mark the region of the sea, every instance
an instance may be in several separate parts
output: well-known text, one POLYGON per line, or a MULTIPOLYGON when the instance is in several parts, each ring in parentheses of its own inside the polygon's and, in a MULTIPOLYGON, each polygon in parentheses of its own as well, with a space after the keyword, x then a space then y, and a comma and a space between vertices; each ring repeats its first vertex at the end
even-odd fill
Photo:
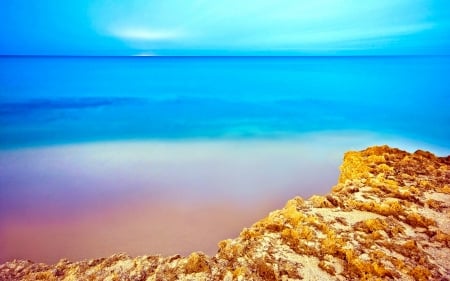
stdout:
POLYGON ((393 57, 0 57, 0 148, 5 148, 100 141, 140 139, 145 140, 226 139, 281 138, 312 132, 349 130, 356 131, 367 131, 400 136, 448 147, 450 136, 449 124, 450 84, 447 80, 450 73, 450 57, 440 56, 427 57, 397 56, 393 57))
POLYGON ((295 196, 309 197, 314 194, 326 194, 337 181, 343 154, 349 150, 360 150, 371 145, 389 145, 412 152, 421 148, 442 156, 450 155, 450 56, 272 57, 60 57, 0 56, 0 262, 17 258, 53 263, 62 257, 76 260, 126 252, 133 255, 187 253, 197 249, 213 255, 218 240, 235 237, 242 229, 295 196))

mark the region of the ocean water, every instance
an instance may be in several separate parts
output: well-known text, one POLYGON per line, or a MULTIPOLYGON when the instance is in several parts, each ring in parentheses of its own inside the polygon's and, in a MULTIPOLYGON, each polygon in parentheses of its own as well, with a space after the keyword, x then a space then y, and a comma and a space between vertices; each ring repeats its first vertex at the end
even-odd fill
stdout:
POLYGON ((439 155, 450 155, 450 57, 428 57, 0 57, 0 262, 17 258, 53 263, 63 257, 74 260, 105 256, 124 251, 132 255, 189 253, 197 249, 214 255, 219 240, 235 237, 242 229, 297 195, 304 197, 327 193, 337 180, 343 152, 353 149, 363 149, 368 146, 386 144, 408 150, 427 149, 439 155))
POLYGON ((53 144, 136 139, 202 139, 283 138, 311 132, 348 130, 367 131, 400 136, 447 147, 450 137, 449 123, 450 85, 446 80, 450 72, 450 57, 184 57, 2 57, 0 61, 0 148, 53 144))

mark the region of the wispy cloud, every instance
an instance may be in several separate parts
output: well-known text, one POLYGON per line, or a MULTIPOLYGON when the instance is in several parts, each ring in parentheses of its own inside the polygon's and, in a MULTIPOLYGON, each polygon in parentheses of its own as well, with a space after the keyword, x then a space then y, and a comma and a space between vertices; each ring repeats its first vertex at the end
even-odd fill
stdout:
POLYGON ((160 30, 147 28, 137 27, 123 27, 121 28, 114 28, 111 30, 111 34, 120 38, 128 40, 145 41, 166 41, 173 40, 184 36, 181 32, 173 30, 160 30))
POLYGON ((286 49, 309 52, 325 50, 360 50, 361 52, 379 50, 380 53, 388 53, 394 49, 407 52, 413 49, 426 51, 439 42, 443 46, 449 43, 443 37, 450 25, 442 20, 446 10, 450 11, 450 5, 441 5, 443 12, 438 12, 435 6, 421 0, 373 0, 369 1, 349 0, 289 0, 277 1, 267 0, 242 2, 238 0, 223 1, 194 1, 168 0, 163 2, 142 0, 132 0, 115 5, 107 5, 101 0, 102 4, 97 10, 97 27, 99 32, 118 39, 137 51, 149 51, 157 53, 168 51, 210 50, 245 51, 262 49, 267 50, 281 50, 286 49))
POLYGON ((263 45, 271 43, 276 47, 280 45, 285 46, 312 47, 317 47, 318 45, 335 44, 351 44, 358 40, 362 44, 368 44, 371 42, 384 41, 394 38, 398 39, 402 37, 425 31, 433 27, 433 23, 421 23, 417 24, 379 27, 365 28, 361 28, 357 26, 341 28, 337 27, 332 29, 322 30, 318 29, 302 30, 291 30, 285 33, 281 32, 264 38, 260 38, 260 41, 255 41, 258 39, 252 39, 258 44, 263 44, 263 45))

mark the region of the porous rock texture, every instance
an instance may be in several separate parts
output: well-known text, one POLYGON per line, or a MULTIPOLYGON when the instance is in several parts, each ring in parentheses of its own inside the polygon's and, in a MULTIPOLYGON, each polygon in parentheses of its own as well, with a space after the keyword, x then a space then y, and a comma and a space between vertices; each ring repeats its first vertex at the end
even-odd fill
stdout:
POLYGON ((184 258, 178 255, 169 257, 155 256, 130 257, 122 253, 106 258, 75 262, 63 260, 52 266, 19 259, 0 265, 0 280, 306 280, 449 280, 450 272, 450 157, 437 157, 430 153, 421 150, 411 153, 381 145, 358 152, 346 152, 338 183, 327 196, 314 196, 307 200, 297 197, 289 200, 283 209, 274 211, 251 227, 243 229, 238 238, 218 242, 218 253, 212 257, 196 252, 184 258))

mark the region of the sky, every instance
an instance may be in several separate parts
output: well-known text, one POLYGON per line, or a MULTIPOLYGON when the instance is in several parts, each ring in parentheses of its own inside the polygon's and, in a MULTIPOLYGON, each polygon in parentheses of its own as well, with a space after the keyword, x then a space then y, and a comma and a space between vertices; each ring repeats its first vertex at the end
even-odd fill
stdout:
POLYGON ((144 0, 113 1, 109 0, 42 0, 38 1, 24 0, 1 0, 0 5, 0 55, 380 55, 403 54, 450 54, 450 0, 289 0, 273 1, 267 0, 251 1, 234 0, 222 1, 198 0, 162 0, 158 1, 144 0))

